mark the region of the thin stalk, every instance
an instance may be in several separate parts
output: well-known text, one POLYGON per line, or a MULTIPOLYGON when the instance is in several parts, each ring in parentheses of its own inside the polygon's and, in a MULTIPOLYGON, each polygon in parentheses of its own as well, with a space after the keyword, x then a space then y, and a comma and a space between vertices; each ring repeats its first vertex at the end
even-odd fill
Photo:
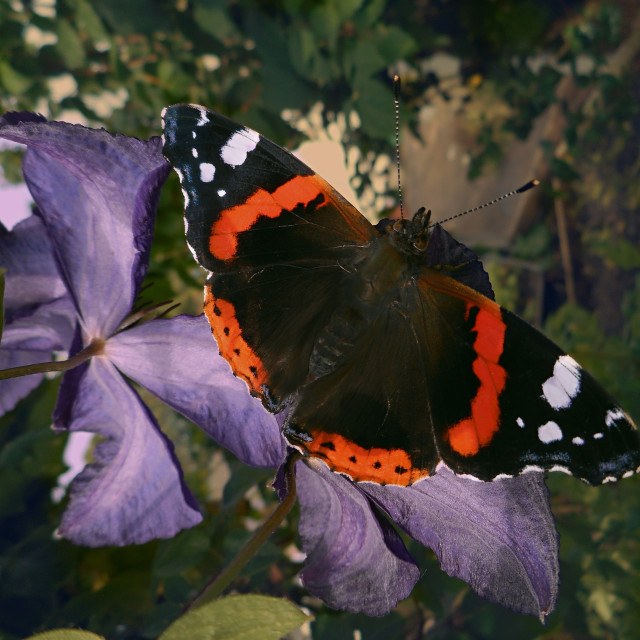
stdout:
POLYGON ((284 519, 295 503, 296 497, 295 470, 295 463, 303 456, 297 451, 290 455, 287 461, 285 473, 287 489, 287 494, 284 500, 280 503, 247 543, 221 572, 212 578, 205 586, 185 608, 185 612, 191 609, 198 607, 219 597, 237 576, 247 563, 257 552, 284 519))
POLYGON ((72 357, 64 360, 32 364, 0 370, 0 380, 40 373, 60 371, 67 371, 90 359, 92 356, 99 355, 103 352, 104 344, 104 340, 94 340, 92 343, 72 357))

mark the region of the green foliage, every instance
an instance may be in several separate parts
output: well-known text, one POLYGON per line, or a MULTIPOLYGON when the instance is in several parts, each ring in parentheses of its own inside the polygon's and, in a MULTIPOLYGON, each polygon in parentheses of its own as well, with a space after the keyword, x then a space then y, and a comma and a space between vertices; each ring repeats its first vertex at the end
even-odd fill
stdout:
POLYGON ((186 638, 193 640, 252 640, 258 637, 265 640, 277 640, 300 626, 310 618, 285 600, 256 595, 245 595, 243 596, 229 596, 194 609, 174 623, 160 636, 158 640, 182 640, 186 638))
POLYGON ((103 637, 86 631, 75 629, 55 629, 57 630, 46 631, 29 637, 25 640, 104 640, 103 637))

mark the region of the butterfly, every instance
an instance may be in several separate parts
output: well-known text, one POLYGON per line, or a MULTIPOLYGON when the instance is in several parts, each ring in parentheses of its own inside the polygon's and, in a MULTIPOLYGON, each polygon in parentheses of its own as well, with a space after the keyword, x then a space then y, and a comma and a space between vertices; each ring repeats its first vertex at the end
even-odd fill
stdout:
POLYGON ((458 474, 487 482, 531 471, 563 471, 592 484, 614 481, 640 472, 640 436, 631 418, 574 359, 524 321, 494 302, 488 280, 476 256, 437 225, 430 225, 430 214, 421 208, 411 219, 384 220, 375 226, 318 175, 288 151, 254 131, 201 106, 180 104, 164 109, 164 154, 180 177, 185 201, 186 238, 196 260, 209 274, 205 287, 205 311, 222 356, 270 412, 287 411, 282 433, 291 445, 355 480, 406 486, 435 473, 444 464, 458 474))

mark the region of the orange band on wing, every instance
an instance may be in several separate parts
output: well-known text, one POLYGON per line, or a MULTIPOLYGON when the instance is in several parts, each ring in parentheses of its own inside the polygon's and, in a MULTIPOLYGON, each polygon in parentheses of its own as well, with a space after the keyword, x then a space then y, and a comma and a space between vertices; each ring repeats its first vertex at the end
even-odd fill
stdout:
MULTIPOLYGON (((452 448, 461 455, 468 456, 477 454, 480 448, 489 444, 500 425, 499 397, 506 385, 506 371, 497 363, 503 351, 506 326, 502 320, 497 320, 494 315, 482 309, 479 309, 473 330, 477 332, 473 347, 477 355, 473 363, 473 370, 480 383, 478 390, 471 404, 471 416, 450 427, 446 435, 452 448)), ((467 316, 472 307, 467 306, 467 316)))
POLYGON ((330 468, 335 471, 348 474, 354 481, 371 481, 383 484, 391 484, 407 486, 428 475, 426 470, 413 467, 409 456, 406 451, 399 449, 390 450, 379 448, 364 448, 345 438, 335 433, 315 432, 313 441, 302 444, 310 456, 316 456, 326 461, 330 468))
POLYGON ((310 176, 296 176, 279 187, 272 193, 260 188, 242 204, 224 210, 220 213, 220 217, 213 223, 209 243, 209 250, 214 257, 220 260, 226 260, 235 256, 238 242, 237 234, 246 231, 252 227, 260 217, 276 218, 284 211, 291 211, 298 205, 307 205, 321 194, 321 190, 316 183, 314 174, 310 176))
POLYGON ((254 394, 263 395, 262 385, 266 383, 267 375, 261 360, 249 346, 243 337, 241 329, 238 322, 233 304, 225 300, 215 298, 207 287, 205 293, 204 309, 211 326, 221 354, 230 364, 235 374, 243 378, 247 383, 254 394))

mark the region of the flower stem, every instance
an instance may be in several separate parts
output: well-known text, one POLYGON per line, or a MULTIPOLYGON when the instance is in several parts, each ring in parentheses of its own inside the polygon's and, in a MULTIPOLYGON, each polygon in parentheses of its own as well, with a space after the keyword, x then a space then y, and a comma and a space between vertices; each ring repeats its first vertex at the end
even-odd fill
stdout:
POLYGON ((0 370, 0 380, 40 373, 59 371, 67 371, 81 364, 89 359, 93 356, 103 354, 104 340, 95 339, 88 346, 70 358, 66 360, 39 363, 27 365, 0 370))
POLYGON ((296 497, 295 470, 295 463, 303 456, 296 451, 289 455, 286 464, 285 472, 287 491, 285 499, 280 503, 247 543, 223 570, 209 581, 185 608, 185 612, 211 601, 220 596, 258 550, 266 541, 284 519, 294 505, 296 497))

